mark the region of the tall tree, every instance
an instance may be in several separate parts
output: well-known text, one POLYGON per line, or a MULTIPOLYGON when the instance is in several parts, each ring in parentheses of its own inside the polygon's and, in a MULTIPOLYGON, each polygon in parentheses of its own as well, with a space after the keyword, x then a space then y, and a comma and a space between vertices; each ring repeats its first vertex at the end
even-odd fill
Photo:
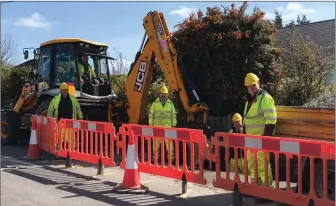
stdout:
POLYGON ((275 24, 275 25, 277 29, 281 29, 283 26, 282 22, 282 18, 281 14, 277 11, 275 11, 275 22, 274 20, 275 24))
POLYGON ((0 65, 6 67, 13 67, 16 62, 15 54, 17 45, 15 40, 13 36, 9 33, 6 33, 1 35, 1 40, 0 59, 0 65))
POLYGON ((286 27, 294 27, 295 25, 295 24, 294 20, 291 20, 290 23, 286 24, 286 27))
POLYGON ((297 17, 297 24, 299 25, 303 25, 311 23, 309 22, 311 21, 307 19, 306 15, 302 15, 301 19, 299 15, 297 17))
POLYGON ((279 70, 277 61, 280 54, 277 48, 275 48, 272 36, 276 30, 274 23, 264 19, 265 13, 256 7, 249 15, 246 11, 248 5, 245 1, 239 9, 234 4, 230 7, 225 7, 223 10, 218 7, 208 7, 205 14, 201 11, 192 14, 181 24, 177 25, 177 30, 173 35, 172 41, 178 54, 181 59, 188 74, 195 86, 199 96, 211 108, 210 115, 226 115, 232 112, 236 109, 237 103, 246 93, 246 88, 244 88, 244 78, 247 73, 253 72, 260 77, 264 88, 272 94, 275 94, 279 70))
POLYGON ((302 25, 309 24, 311 21, 307 19, 306 15, 302 15, 300 18, 300 15, 297 15, 296 25, 294 20, 289 21, 291 22, 287 24, 286 23, 286 27, 292 27, 298 25, 302 25))

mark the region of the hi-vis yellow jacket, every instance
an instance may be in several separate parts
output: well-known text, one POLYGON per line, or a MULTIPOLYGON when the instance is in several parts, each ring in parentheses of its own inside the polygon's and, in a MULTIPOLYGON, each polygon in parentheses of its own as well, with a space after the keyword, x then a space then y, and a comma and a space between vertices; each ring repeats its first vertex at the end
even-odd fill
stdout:
MULTIPOLYGON (((49 105, 48 112, 48 117, 54 117, 58 123, 59 120, 58 117, 58 108, 61 98, 61 94, 55 96, 52 100, 49 105)), ((72 118, 75 119, 83 119, 83 115, 79 104, 76 98, 73 96, 69 94, 68 94, 71 100, 72 104, 72 118)))
MULTIPOLYGON (((92 77, 96 77, 95 73, 93 69, 89 63, 88 66, 88 70, 89 78, 91 79, 92 77)), ((78 65, 79 69, 80 77, 84 74, 84 65, 80 63, 78 65)))
POLYGON ((247 134, 254 135, 263 135, 265 127, 265 125, 269 124, 273 124, 275 125, 277 121, 277 116, 275 104, 273 98, 266 91, 262 90, 258 95, 256 98, 256 102, 253 103, 250 108, 248 112, 247 110, 248 106, 248 101, 246 101, 244 113, 244 123, 245 129, 247 134))
POLYGON ((172 102, 168 99, 163 107, 162 103, 158 97, 152 104, 150 109, 149 118, 149 125, 152 126, 158 126, 171 127, 175 127, 177 122, 176 117, 176 111, 173 102, 172 102))

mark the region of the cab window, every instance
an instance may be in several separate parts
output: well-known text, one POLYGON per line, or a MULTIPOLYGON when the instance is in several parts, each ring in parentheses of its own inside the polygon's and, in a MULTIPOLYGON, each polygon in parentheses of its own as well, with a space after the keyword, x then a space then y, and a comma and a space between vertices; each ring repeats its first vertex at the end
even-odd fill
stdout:
MULTIPOLYGON (((85 58, 82 57, 86 55, 79 55, 78 58, 78 62, 79 74, 82 79, 82 74, 83 76, 85 66, 83 65, 86 65, 85 58)), ((94 73, 96 70, 96 68, 94 63, 94 59, 90 56, 86 56, 87 58, 88 69, 92 70, 94 73)), ((90 72, 89 70, 88 72, 90 72)))
POLYGON ((104 81, 105 82, 109 83, 108 72, 108 60, 105 58, 100 58, 98 59, 99 71, 100 75, 99 75, 104 81))
POLYGON ((56 84, 57 86, 61 84, 63 82, 69 83, 73 83, 74 84, 76 89, 79 89, 79 84, 77 72, 75 65, 74 52, 73 45, 71 44, 59 44, 58 46, 57 44, 56 65, 56 84))
POLYGON ((43 47, 40 50, 40 56, 38 70, 38 81, 41 82, 45 82, 48 84, 50 84, 49 80, 51 64, 51 45, 43 47))

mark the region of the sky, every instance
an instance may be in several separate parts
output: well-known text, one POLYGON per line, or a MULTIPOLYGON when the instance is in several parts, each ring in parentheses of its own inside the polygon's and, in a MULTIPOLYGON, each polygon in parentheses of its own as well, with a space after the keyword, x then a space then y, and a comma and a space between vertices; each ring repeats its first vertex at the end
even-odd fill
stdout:
MULTIPOLYGON (((205 11, 207 7, 218 6, 229 6, 233 2, 9 2, 1 5, 1 34, 10 33, 16 42, 16 61, 18 64, 25 61, 21 50, 26 47, 38 47, 41 43, 54 38, 69 37, 81 38, 89 40, 108 44, 110 56, 115 57, 117 51, 123 54, 129 64, 134 60, 136 53, 139 49, 144 32, 142 21, 146 14, 153 9, 163 13, 166 19, 169 29, 173 31, 175 25, 183 21, 191 12, 200 10, 205 11)), ((291 20, 296 20, 297 15, 305 14, 311 22, 327 20, 335 18, 335 2, 248 2, 249 5, 248 10, 249 14, 253 8, 257 6, 266 13, 265 18, 274 19, 274 11, 277 10, 281 13, 284 25, 291 20)), ((234 2, 237 6, 241 5, 241 2, 234 2)))

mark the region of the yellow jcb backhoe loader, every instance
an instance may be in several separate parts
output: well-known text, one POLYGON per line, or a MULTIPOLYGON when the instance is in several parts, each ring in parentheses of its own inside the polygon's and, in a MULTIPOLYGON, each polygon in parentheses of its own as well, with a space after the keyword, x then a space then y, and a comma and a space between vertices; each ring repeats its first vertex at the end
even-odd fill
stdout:
MULTIPOLYGON (((107 114, 109 102, 116 96, 112 93, 111 81, 111 77, 108 60, 115 60, 111 57, 106 56, 108 45, 76 38, 58 38, 42 43, 39 48, 34 49, 34 62, 38 63, 32 66, 30 74, 30 82, 24 86, 20 95, 12 101, 11 105, 7 109, 1 110, 1 144, 8 144, 15 143, 23 137, 19 134, 20 128, 24 130, 30 130, 30 116, 34 114, 46 116, 49 104, 52 98, 59 93, 59 86, 62 82, 73 83, 76 89, 75 96, 78 100, 84 114, 84 118, 95 121, 108 121, 107 114), (83 60, 83 56, 88 56, 88 65, 83 60), (89 75, 91 67, 95 75, 89 75)), ((25 60, 28 58, 28 50, 24 49, 25 60)))

